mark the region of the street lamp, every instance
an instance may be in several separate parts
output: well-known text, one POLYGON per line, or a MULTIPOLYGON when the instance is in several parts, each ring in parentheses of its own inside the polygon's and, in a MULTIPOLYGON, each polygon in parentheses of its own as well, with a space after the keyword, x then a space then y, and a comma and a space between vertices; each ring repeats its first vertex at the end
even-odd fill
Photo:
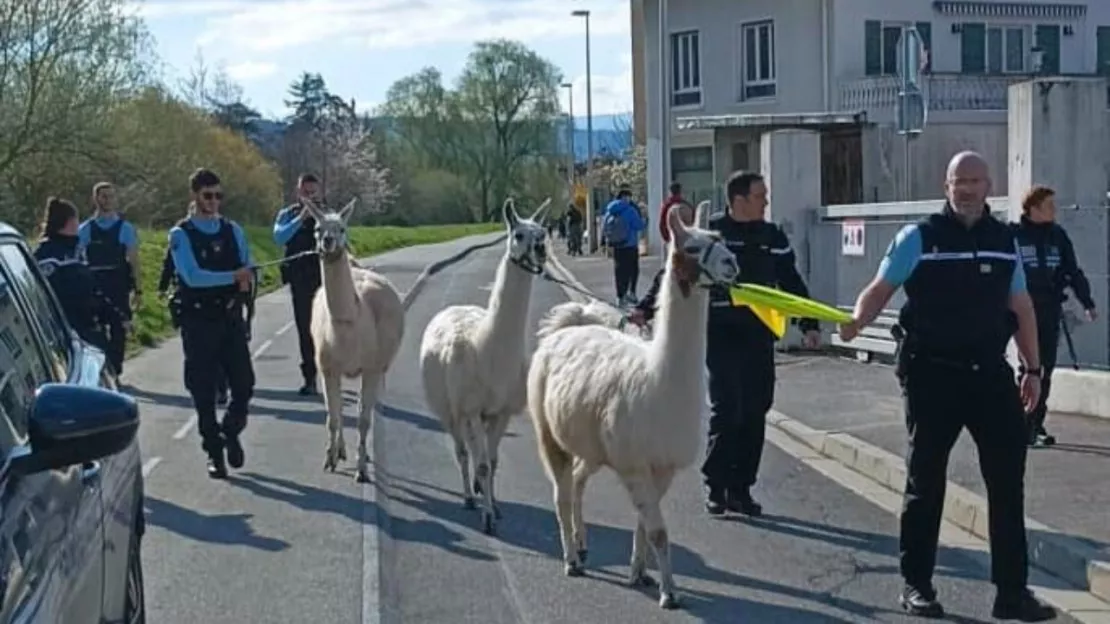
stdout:
POLYGON ((575 149, 575 123, 573 101, 573 84, 564 82, 560 86, 567 90, 568 100, 568 113, 569 117, 568 142, 569 155, 568 160, 568 178, 569 190, 573 200, 575 173, 576 158, 575 149))
POLYGON ((584 18, 586 40, 585 45, 586 65, 587 151, 587 166, 586 170, 587 182, 587 209, 586 219, 589 235, 588 247, 591 254, 597 250, 597 233, 594 221, 594 209, 592 181, 592 170, 594 155, 593 141, 594 141, 592 121, 592 85, 589 18, 591 13, 587 10, 573 10, 571 16, 584 18))

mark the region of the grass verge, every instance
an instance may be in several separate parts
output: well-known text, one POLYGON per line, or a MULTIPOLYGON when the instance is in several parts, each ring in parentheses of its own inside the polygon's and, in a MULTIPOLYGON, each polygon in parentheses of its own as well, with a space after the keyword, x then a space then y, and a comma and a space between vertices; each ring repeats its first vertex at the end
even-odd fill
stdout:
MULTIPOLYGON (((174 331, 164 302, 157 298, 157 286, 167 245, 167 233, 160 231, 140 231, 143 302, 139 309, 134 312, 133 331, 129 338, 128 353, 133 354, 143 348, 155 345, 174 331)), ((500 231, 502 224, 462 224, 412 227, 355 227, 348 229, 349 240, 355 256, 361 258, 411 246, 444 242, 471 235, 500 231)), ((273 242, 271 228, 266 226, 244 226, 251 249, 252 258, 257 264, 282 257, 283 250, 273 242)), ((281 286, 277 267, 263 269, 259 289, 259 295, 275 290, 281 286)))

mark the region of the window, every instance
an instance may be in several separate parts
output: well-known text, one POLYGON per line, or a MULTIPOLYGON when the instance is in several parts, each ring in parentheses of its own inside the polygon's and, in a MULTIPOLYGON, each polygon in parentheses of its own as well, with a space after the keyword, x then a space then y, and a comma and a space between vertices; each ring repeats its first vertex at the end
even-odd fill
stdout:
POLYGON ((16 446, 24 442, 27 430, 27 420, 37 387, 42 384, 53 379, 46 366, 39 349, 31 319, 13 295, 13 282, 8 273, 0 272, 0 331, 0 454, 6 455, 16 446))
POLYGON ((62 380, 68 370, 70 339, 68 328, 50 293, 49 287, 42 279, 40 274, 32 269, 33 263, 20 246, 12 244, 0 245, 0 264, 7 268, 32 311, 32 317, 36 319, 48 348, 52 366, 57 370, 57 380, 62 380))
MULTIPOLYGON (((903 30, 910 23, 885 23, 878 20, 866 20, 864 29, 865 41, 865 74, 869 76, 893 76, 898 74, 901 36, 903 30)), ((926 53, 925 71, 929 68, 928 52, 931 48, 931 22, 918 22, 912 25, 917 30, 926 53)))
POLYGON ((1096 44, 1097 48, 1096 57, 1096 73, 1103 76, 1110 76, 1110 26, 1098 26, 1096 33, 1096 44))
POLYGON ((732 144, 731 149, 732 164, 731 171, 746 170, 750 170, 750 144, 747 142, 737 142, 732 144))
POLYGON ((697 30, 671 34, 672 80, 672 106, 695 106, 702 104, 701 76, 700 71, 700 39, 697 30))
POLYGON ((776 93, 776 83, 774 35, 774 26, 772 20, 742 24, 740 33, 742 70, 741 100, 775 97, 776 93))
MULTIPOLYGON (((961 44, 961 69, 963 73, 978 74, 1027 73, 1033 71, 1030 62, 1030 53, 1033 46, 1033 32, 1028 26, 966 23, 960 26, 961 44)), ((1059 26, 1036 26, 1036 45, 1044 50, 1044 69, 1050 73, 1057 73, 1059 69, 1059 26)))
POLYGON ((986 68, 988 73, 1022 73, 1027 71, 1028 37, 1024 27, 1016 26, 991 26, 986 29, 986 68))

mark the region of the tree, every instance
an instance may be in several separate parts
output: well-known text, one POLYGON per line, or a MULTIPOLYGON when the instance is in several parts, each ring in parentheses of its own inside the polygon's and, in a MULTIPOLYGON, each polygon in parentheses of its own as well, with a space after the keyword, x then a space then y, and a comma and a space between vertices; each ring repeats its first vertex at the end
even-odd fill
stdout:
POLYGON ((379 161, 371 133, 356 119, 330 125, 323 139, 330 153, 329 168, 325 173, 332 182, 331 193, 342 197, 344 202, 351 198, 358 198, 361 208, 358 214, 367 215, 380 214, 387 209, 395 194, 388 170, 379 161))

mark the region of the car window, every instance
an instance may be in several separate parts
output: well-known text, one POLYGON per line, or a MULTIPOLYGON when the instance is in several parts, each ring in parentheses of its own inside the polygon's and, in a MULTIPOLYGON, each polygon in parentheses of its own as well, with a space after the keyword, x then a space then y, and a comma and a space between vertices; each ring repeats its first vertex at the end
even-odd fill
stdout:
POLYGON ((36 390, 40 384, 54 380, 39 349, 29 317, 16 299, 10 274, 0 270, 0 454, 6 456, 12 449, 26 441, 27 421, 36 390))
POLYGON ((70 348, 71 344, 69 332, 63 316, 51 294, 48 284, 34 268, 35 264, 22 247, 11 243, 0 245, 0 261, 8 270, 11 277, 17 284, 32 312, 31 317, 37 320, 48 347, 52 367, 57 371, 55 381, 63 381, 69 368, 70 348))

